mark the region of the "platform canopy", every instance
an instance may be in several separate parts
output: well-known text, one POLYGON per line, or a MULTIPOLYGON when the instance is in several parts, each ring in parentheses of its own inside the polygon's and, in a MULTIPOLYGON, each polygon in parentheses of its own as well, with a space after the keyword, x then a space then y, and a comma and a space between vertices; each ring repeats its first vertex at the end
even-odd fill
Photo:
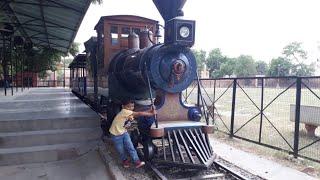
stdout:
POLYGON ((23 35, 27 40, 31 40, 34 45, 41 46, 45 46, 53 48, 63 52, 67 52, 73 42, 83 18, 92 0, 0 0, 0 28, 8 23, 14 27, 15 35, 23 35))

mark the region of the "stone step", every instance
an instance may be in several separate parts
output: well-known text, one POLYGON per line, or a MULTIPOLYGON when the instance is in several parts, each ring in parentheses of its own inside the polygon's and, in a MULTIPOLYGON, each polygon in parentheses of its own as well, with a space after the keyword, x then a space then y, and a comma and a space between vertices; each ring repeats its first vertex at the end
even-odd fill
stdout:
POLYGON ((43 119, 28 119, 24 120, 22 119, 0 120, 0 132, 13 132, 34 131, 45 130, 66 129, 88 128, 100 127, 100 121, 98 116, 89 116, 87 117, 83 116, 81 117, 68 117, 62 118, 64 117, 49 119, 51 118, 43 119))
POLYGON ((0 148, 0 166, 9 165, 13 165, 31 163, 37 163, 53 161, 63 160, 75 158, 80 156, 88 152, 97 148, 100 141, 90 141, 86 142, 76 143, 60 144, 40 146, 27 147, 13 148, 0 148))
POLYGON ((100 127, 96 128, 91 128, 69 129, 46 130, 36 131, 13 132, 5 133, 0 133, 0 148, 26 147, 32 146, 49 145, 67 143, 72 143, 86 141, 94 140, 98 140, 101 136, 102 132, 100 127))

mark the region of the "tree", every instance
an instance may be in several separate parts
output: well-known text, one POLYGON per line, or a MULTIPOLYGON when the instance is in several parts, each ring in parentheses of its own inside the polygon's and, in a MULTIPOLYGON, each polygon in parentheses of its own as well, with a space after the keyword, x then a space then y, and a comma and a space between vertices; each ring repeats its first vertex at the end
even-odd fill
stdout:
POLYGON ((207 66, 210 76, 213 77, 213 75, 218 74, 220 73, 218 72, 212 73, 215 71, 219 71, 222 64, 226 62, 227 61, 227 57, 222 55, 222 54, 219 48, 217 48, 212 50, 211 50, 208 55, 208 57, 206 61, 207 66))
POLYGON ((257 72, 254 59, 250 56, 246 55, 240 55, 236 60, 236 64, 234 70, 235 75, 237 75, 237 77, 245 77, 255 75, 257 72))
POLYGON ((196 59, 198 71, 199 72, 205 69, 204 68, 204 67, 206 63, 206 51, 202 50, 198 51, 199 50, 192 50, 193 53, 196 59))
POLYGON ((79 53, 79 49, 80 43, 76 42, 73 42, 70 47, 69 52, 68 50, 68 54, 70 54, 74 57, 79 53))
POLYGON ((292 69, 292 75, 299 76, 310 76, 314 75, 315 69, 315 64, 308 65, 301 63, 298 64, 293 66, 292 69))
POLYGON ((257 61, 255 62, 256 70, 258 75, 267 75, 268 71, 268 64, 266 62, 262 61, 257 61))
POLYGON ((292 63, 287 59, 282 57, 277 57, 279 58, 273 59, 271 60, 270 65, 269 72, 267 73, 271 76, 288 76, 290 75, 290 71, 292 67, 292 63))
POLYGON ((291 71, 291 75, 300 76, 310 76, 314 74, 315 70, 315 63, 308 65, 303 62, 307 59, 307 53, 302 47, 302 43, 300 42, 293 42, 283 48, 283 54, 288 60, 292 62, 291 71))
POLYGON ((61 57, 65 57, 69 54, 73 56, 76 56, 79 51, 79 43, 73 42, 70 47, 70 48, 67 53, 64 53, 55 49, 47 47, 34 47, 26 52, 26 57, 25 61, 27 65, 28 64, 30 68, 27 70, 38 73, 43 77, 46 75, 46 71, 48 70, 55 71, 57 70, 56 65, 61 62, 61 57))
POLYGON ((219 70, 215 71, 214 71, 212 76, 215 78, 221 77, 234 75, 234 71, 236 63, 236 59, 232 58, 226 58, 226 62, 222 63, 219 70))
POLYGON ((302 61, 307 59, 307 53, 306 51, 302 49, 302 43, 300 42, 293 42, 283 48, 283 50, 282 54, 291 61, 295 61, 297 63, 302 63, 302 61))
POLYGON ((91 0, 91 3, 96 4, 97 4, 101 5, 103 2, 103 0, 91 0))

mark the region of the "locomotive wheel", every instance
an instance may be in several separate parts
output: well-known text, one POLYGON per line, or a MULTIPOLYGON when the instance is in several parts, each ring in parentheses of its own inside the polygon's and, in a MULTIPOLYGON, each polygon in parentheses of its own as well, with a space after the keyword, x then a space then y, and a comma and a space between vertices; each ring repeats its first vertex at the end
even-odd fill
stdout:
POLYGON ((146 160, 150 160, 154 157, 155 153, 155 145, 153 144, 151 140, 144 142, 143 145, 144 159, 146 160))

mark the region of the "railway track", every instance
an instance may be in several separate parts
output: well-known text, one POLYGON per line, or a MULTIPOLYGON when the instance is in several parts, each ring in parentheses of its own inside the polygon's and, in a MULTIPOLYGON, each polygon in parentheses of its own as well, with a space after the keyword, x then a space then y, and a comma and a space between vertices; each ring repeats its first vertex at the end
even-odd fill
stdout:
POLYGON ((235 166, 235 165, 220 158, 207 170, 191 169, 183 169, 175 167, 171 167, 159 166, 155 163, 153 163, 147 162, 146 167, 147 168, 153 171, 153 172, 158 179, 163 180, 169 180, 173 179, 180 180, 186 180, 217 179, 221 179, 244 180, 252 180, 252 179, 256 180, 260 180, 264 179, 256 175, 252 174, 247 171, 235 166))

